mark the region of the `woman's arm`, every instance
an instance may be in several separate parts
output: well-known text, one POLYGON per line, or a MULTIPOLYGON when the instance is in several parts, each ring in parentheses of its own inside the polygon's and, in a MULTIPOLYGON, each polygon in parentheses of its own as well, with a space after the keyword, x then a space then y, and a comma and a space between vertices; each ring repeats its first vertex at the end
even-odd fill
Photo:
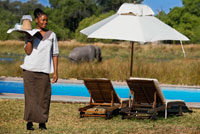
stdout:
POLYGON ((53 76, 52 83, 56 83, 58 79, 58 56, 53 56, 53 60, 54 72, 53 76))
POLYGON ((32 53, 33 47, 32 43, 33 39, 31 36, 27 36, 27 43, 24 49, 25 49, 26 54, 29 55, 32 53))

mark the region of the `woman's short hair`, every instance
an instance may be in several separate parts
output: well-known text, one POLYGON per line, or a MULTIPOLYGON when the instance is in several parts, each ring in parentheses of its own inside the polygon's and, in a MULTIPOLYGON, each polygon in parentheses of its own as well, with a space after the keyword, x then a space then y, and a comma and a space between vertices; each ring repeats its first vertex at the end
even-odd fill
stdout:
POLYGON ((34 17, 37 18, 42 15, 47 15, 44 11, 39 8, 36 8, 34 11, 34 17))

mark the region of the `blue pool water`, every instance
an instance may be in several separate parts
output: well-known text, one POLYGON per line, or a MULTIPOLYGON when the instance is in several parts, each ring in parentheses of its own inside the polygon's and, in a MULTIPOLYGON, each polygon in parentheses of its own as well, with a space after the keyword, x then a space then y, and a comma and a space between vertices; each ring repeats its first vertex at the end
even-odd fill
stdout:
MULTIPOLYGON (((171 88, 167 88, 163 87, 162 90, 166 99, 180 99, 185 101, 186 102, 200 102, 200 90, 198 89, 176 88, 175 89, 171 88)), ((55 83, 57 84, 52 84, 52 95, 59 95, 72 96, 76 96, 89 97, 90 96, 87 89, 86 88, 83 84, 63 84, 55 83)), ((23 83, 21 82, 3 81, 0 81, 0 93, 11 93, 24 94, 24 92, 23 83)), ((129 91, 128 86, 115 86, 114 84, 114 87, 118 95, 122 98, 128 98, 129 96, 129 91)))
POLYGON ((9 62, 14 61, 14 58, 0 58, 0 61, 5 61, 9 62))

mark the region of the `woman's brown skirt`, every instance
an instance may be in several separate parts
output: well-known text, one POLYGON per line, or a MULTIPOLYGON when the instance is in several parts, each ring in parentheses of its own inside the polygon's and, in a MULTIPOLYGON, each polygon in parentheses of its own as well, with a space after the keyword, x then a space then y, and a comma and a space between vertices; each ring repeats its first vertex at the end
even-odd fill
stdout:
POLYGON ((24 120, 28 121, 29 122, 46 123, 48 120, 49 111, 51 96, 51 85, 50 81, 49 74, 37 72, 33 72, 25 70, 23 70, 24 86, 25 104, 24 116, 24 120))

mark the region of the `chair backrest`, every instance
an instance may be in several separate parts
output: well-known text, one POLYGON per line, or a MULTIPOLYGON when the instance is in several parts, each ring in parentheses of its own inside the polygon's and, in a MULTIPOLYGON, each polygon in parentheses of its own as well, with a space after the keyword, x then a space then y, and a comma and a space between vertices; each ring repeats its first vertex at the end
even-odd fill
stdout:
POLYGON ((165 99, 162 91, 159 85, 159 83, 157 79, 138 78, 129 78, 131 79, 127 79, 127 83, 131 91, 132 90, 134 93, 134 102, 139 103, 153 103, 154 99, 154 94, 156 91, 156 102, 159 103, 163 103, 161 104, 165 103, 165 99))
POLYGON ((90 93, 91 96, 95 104, 96 103, 111 103, 112 99, 112 93, 113 95, 113 103, 120 103, 120 100, 117 94, 114 89, 112 84, 111 81, 105 78, 100 78, 94 79, 90 78, 92 79, 83 79, 84 81, 84 83, 90 93))

